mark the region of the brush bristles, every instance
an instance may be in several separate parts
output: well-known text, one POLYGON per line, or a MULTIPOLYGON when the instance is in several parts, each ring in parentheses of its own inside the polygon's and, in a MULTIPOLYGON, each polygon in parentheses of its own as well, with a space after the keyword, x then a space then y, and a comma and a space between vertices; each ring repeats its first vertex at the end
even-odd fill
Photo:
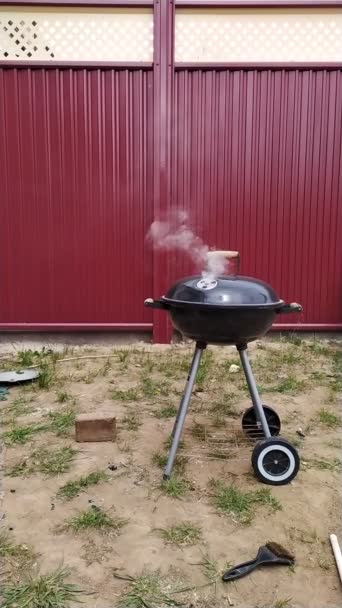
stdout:
POLYGON ((293 562, 295 561, 295 556, 292 554, 285 548, 281 545, 277 543, 273 542, 267 542, 266 545, 267 548, 278 557, 288 559, 293 562))

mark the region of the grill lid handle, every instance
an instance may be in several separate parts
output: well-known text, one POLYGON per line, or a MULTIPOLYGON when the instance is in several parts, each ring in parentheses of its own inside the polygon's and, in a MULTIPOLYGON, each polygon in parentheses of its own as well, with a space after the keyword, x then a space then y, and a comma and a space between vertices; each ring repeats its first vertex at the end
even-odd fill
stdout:
POLYGON ((167 304, 161 301, 152 299, 153 298, 149 298, 144 301, 144 306, 156 309, 168 309, 169 307, 167 304))
POLYGON ((240 254, 239 253, 238 251, 221 251, 213 250, 215 251, 210 251, 206 254, 211 257, 214 256, 219 256, 224 258, 228 260, 229 259, 233 259, 238 258, 240 254))
POLYGON ((281 308, 277 309, 277 313, 281 314, 292 313, 298 313, 302 312, 303 309, 301 305, 297 303, 287 303, 289 304, 284 304, 281 308))

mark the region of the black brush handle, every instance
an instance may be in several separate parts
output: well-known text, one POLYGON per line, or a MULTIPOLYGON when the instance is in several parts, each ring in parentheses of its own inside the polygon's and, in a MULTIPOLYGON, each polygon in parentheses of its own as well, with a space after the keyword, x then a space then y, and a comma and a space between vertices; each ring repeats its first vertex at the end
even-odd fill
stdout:
POLYGON ((247 562, 241 564, 232 568, 224 573, 221 579, 226 582, 238 579, 249 574, 257 568, 257 567, 267 565, 291 565, 294 561, 284 556, 278 556, 276 555, 266 547, 260 547, 256 558, 247 562))
POLYGON ((226 582, 238 579, 249 574, 257 568, 260 563, 258 559, 255 559, 236 566, 225 572, 222 577, 222 580, 226 582))

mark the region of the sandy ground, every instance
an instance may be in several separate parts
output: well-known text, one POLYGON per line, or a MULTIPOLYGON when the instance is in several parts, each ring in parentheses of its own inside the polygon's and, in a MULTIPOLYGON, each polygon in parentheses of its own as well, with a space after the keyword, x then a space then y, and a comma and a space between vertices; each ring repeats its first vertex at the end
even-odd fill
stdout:
MULTIPOLYGON (((173 418, 157 417, 171 405, 178 405, 192 351, 191 345, 122 347, 76 348, 60 355, 64 357, 107 356, 103 358, 83 359, 55 363, 53 381, 46 391, 35 386, 11 388, 9 399, 0 403, 2 433, 17 427, 41 423, 48 413, 73 410, 77 413, 109 412, 117 417, 118 437, 114 443, 75 444, 72 426, 63 437, 47 430, 37 433, 25 444, 14 443, 3 448, 3 527, 15 542, 31 548, 39 555, 33 567, 45 573, 64 564, 71 569, 71 579, 92 594, 84 598, 86 608, 113 608, 129 584, 114 577, 114 573, 133 576, 157 571, 191 590, 181 596, 187 607, 295 607, 318 608, 341 606, 342 592, 328 540, 330 533, 341 533, 341 456, 342 436, 339 418, 323 420, 322 410, 338 417, 341 413, 341 395, 339 391, 337 362, 342 346, 329 342, 293 343, 273 341, 253 345, 250 350, 253 367, 266 404, 274 406, 282 421, 282 436, 292 439, 298 447, 303 464, 297 478, 288 486, 268 488, 282 508, 276 512, 264 505, 257 506, 250 524, 241 524, 233 514, 220 512, 213 500, 212 479, 251 493, 264 487, 252 476, 250 461, 253 446, 241 434, 241 413, 250 405, 241 370, 235 374, 229 373, 230 363, 235 363, 236 353, 232 348, 209 348, 204 365, 204 377, 200 378, 186 423, 182 455, 186 462, 182 477, 189 482, 186 492, 179 498, 169 497, 161 487, 162 469, 155 464, 155 452, 166 454, 164 443, 172 428, 173 418), (205 559, 215 561, 219 573, 227 563, 236 564, 253 558, 259 546, 270 540, 280 543, 296 555, 295 568, 263 569, 230 585, 220 583, 208 585, 208 573, 202 565, 205 559), (56 476, 46 476, 37 473, 8 477, 10 470, 42 446, 51 450, 63 446, 73 446, 77 451, 69 472, 56 476), (89 508, 94 503, 108 514, 128 520, 119 534, 88 531, 77 534, 62 528, 68 520, 81 510, 89 508), (159 530, 189 520, 202 530, 202 538, 190 547, 167 544, 159 530), (61 486, 96 470, 106 471, 110 479, 89 488, 70 501, 63 501, 55 496, 61 486), (32 411, 13 417, 9 409, 19 399, 25 400, 32 411), (58 404, 58 394, 68 392, 71 401, 58 404), (306 433, 301 439, 296 432, 299 427, 306 433), (199 436, 195 429, 205 429, 205 434, 199 436), (108 468, 111 463, 118 467, 113 471, 108 468)), ((2 353, 3 366, 11 366, 2 353)))

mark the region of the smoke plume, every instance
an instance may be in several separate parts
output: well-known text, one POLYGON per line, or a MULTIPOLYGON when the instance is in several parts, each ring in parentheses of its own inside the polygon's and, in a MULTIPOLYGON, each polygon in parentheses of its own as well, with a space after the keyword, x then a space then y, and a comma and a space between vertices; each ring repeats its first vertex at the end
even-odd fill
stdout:
POLYGON ((190 227, 187 213, 183 211, 175 211, 165 221, 157 220, 152 223, 148 232, 147 238, 153 245, 155 249, 167 251, 173 251, 177 250, 186 252, 194 263, 202 268, 202 276, 206 279, 212 279, 224 273, 226 261, 221 254, 208 256, 209 248, 200 237, 196 235, 190 227))

